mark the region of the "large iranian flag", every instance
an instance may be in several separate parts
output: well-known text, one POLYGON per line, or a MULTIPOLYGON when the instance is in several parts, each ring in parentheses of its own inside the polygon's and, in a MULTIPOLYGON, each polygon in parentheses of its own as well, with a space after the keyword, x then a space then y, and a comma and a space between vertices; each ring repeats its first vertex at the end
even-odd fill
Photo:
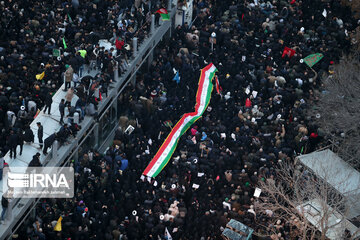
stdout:
POLYGON ((199 80, 199 84, 196 96, 196 100, 195 111, 191 113, 185 113, 182 117, 177 123, 169 134, 164 142, 156 154, 144 171, 143 174, 149 177, 156 177, 166 165, 169 161, 177 146, 178 142, 180 138, 188 129, 191 125, 201 117, 203 113, 206 109, 210 101, 211 95, 213 88, 212 80, 217 70, 215 66, 211 63, 201 70, 201 75, 199 80))

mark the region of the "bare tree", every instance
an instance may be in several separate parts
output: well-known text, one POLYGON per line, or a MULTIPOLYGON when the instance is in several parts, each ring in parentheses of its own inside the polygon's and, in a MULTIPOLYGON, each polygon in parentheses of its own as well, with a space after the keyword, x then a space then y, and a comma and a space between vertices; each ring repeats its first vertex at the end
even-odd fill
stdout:
POLYGON ((342 59, 339 64, 333 67, 334 74, 328 76, 323 82, 323 88, 318 100, 315 105, 314 109, 311 110, 310 114, 316 117, 316 122, 320 125, 320 129, 324 131, 326 138, 337 147, 336 152, 346 161, 356 168, 360 170, 360 119, 360 71, 359 54, 351 56, 347 56, 342 59))
MULTIPOLYGON (((349 33, 349 39, 351 43, 352 47, 355 51, 360 51, 360 26, 358 26, 349 33)), ((360 1, 357 1, 359 4, 360 6, 360 1)))
POLYGON ((349 0, 341 0, 341 4, 344 6, 348 6, 350 7, 352 12, 355 17, 360 17, 360 3, 359 1, 349 0))
MULTIPOLYGON (((269 235, 274 239, 282 239, 279 233, 284 231, 286 228, 291 230, 286 234, 292 239, 319 239, 323 240, 328 239, 328 235, 334 234, 334 229, 341 229, 340 231, 342 236, 344 230, 352 225, 346 218, 349 209, 343 196, 338 193, 335 189, 326 183, 326 179, 316 177, 312 172, 301 165, 287 161, 280 163, 275 176, 269 178, 264 181, 260 181, 259 187, 263 191, 255 204, 256 218, 256 224, 261 228, 254 234, 260 236, 269 235)), ((337 236, 332 239, 344 239, 337 236)), ((354 231, 353 226, 353 236, 358 233, 354 231)), ((337 230, 337 234, 339 235, 339 230, 337 230)))

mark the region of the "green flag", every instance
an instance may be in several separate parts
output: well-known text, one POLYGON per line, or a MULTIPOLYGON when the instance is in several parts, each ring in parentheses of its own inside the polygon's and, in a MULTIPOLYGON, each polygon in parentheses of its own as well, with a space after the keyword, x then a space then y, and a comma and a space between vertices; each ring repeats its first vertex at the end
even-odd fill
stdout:
POLYGON ((304 58, 303 60, 310 68, 318 62, 323 58, 323 54, 319 53, 314 53, 316 54, 312 54, 304 58))
POLYGON ((60 56, 60 50, 58 49, 53 49, 53 56, 56 57, 60 56))
POLYGON ((87 53, 87 51, 85 50, 79 50, 78 52, 80 53, 81 57, 85 58, 87 53))
POLYGON ((157 11, 155 12, 158 13, 161 15, 163 21, 170 20, 170 17, 166 9, 164 8, 162 8, 157 11))
POLYGON ((69 19, 69 22, 72 23, 73 23, 71 16, 70 17, 69 12, 67 15, 69 19))
POLYGON ((62 39, 63 41, 64 49, 67 49, 67 46, 64 38, 62 39))

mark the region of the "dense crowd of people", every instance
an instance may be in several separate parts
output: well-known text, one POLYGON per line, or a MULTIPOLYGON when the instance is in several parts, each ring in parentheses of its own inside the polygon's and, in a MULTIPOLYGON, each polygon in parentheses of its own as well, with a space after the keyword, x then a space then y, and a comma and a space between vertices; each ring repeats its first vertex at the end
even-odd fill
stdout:
MULTIPOLYGON (((120 76, 126 70, 129 59, 132 53, 132 38, 137 37, 140 44, 148 33, 150 28, 151 14, 156 6, 149 1, 138 3, 131 8, 127 8, 128 1, 115 2, 111 1, 25 1, 1 1, 0 6, 1 13, 0 52, 0 125, 1 129, 0 144, 0 150, 4 154, 11 149, 10 157, 16 158, 16 151, 18 146, 22 147, 25 129, 30 129, 29 125, 44 106, 44 113, 51 114, 51 109, 59 109, 61 117, 59 124, 73 124, 73 113, 78 112, 81 120, 85 114, 96 115, 97 105, 102 98, 107 96, 108 87, 114 80, 114 69, 119 69, 120 76), (67 108, 63 110, 63 106, 54 106, 52 97, 64 83, 65 87, 67 108), (93 78, 85 77, 84 64, 89 65, 89 71, 94 69, 102 72, 93 78), (99 39, 109 40, 115 47, 108 49, 99 46, 99 39), (71 106, 71 99, 75 93, 79 98, 75 105, 71 106), (71 119, 64 122, 63 115, 71 119)), ((39 140, 39 147, 43 147, 39 140)))
MULTIPOLYGON (((72 163, 75 170, 75 197, 71 199, 42 199, 36 210, 36 219, 28 218, 17 233, 23 239, 169 239, 165 232, 169 233, 173 239, 220 239, 221 233, 229 219, 236 219, 265 236, 263 225, 274 234, 261 238, 254 235, 252 239, 298 239, 295 220, 279 220, 275 226, 269 224, 273 214, 257 212, 254 190, 258 182, 276 178, 276 165, 283 160, 292 161, 297 154, 313 151, 322 144, 322 133, 312 119, 317 116, 308 116, 305 111, 313 106, 322 90, 321 85, 322 78, 331 72, 331 65, 337 63, 342 53, 350 48, 348 33, 358 26, 349 9, 340 6, 338 1, 302 0, 265 2, 261 1, 225 1, 197 0, 194 4, 194 21, 192 25, 177 26, 171 38, 161 43, 155 51, 154 59, 147 72, 140 73, 134 86, 128 86, 121 95, 121 115, 113 144, 104 154, 91 150, 72 163), (200 70, 211 62, 217 67, 222 92, 218 94, 214 91, 209 106, 201 118, 181 138, 170 162, 154 180, 141 175, 143 171, 182 114, 193 111, 200 70), (313 53, 322 53, 324 58, 311 69, 299 60, 313 53), (62 219, 62 231, 53 231, 60 215, 62 219), (216 42, 212 51, 209 39, 216 32, 216 42), (173 81, 174 69, 180 73, 180 82, 173 81), (292 48, 296 53, 283 54, 284 47, 292 48), (124 131, 130 124, 136 129, 130 134, 124 131)), ((113 38, 112 31, 105 31, 110 26, 100 25, 96 18, 116 19, 120 13, 115 2, 103 1, 96 4, 81 5, 87 14, 86 21, 78 21, 82 16, 76 5, 63 6, 62 14, 47 15, 35 9, 43 5, 34 4, 31 21, 25 21, 24 32, 14 33, 15 37, 23 34, 25 43, 34 41, 36 35, 42 34, 45 45, 36 51, 25 48, 14 51, 21 43, 10 44, 6 54, 7 58, 23 51, 25 56, 46 59, 41 52, 51 45, 50 37, 60 40, 62 35, 44 37, 49 31, 32 31, 32 25, 37 21, 40 28, 48 23, 69 13, 84 31, 66 30, 65 34, 78 34, 79 45, 88 29, 98 34, 107 34, 104 38, 113 38), (79 17, 75 18, 73 11, 78 11, 79 17)), ((4 96, 11 98, 13 91, 17 109, 21 101, 18 96, 39 101, 33 79, 19 79, 26 75, 31 76, 42 71, 32 65, 24 70, 18 59, 10 67, 5 65, 1 69, 9 79, 3 89, 4 96), (27 86, 29 90, 21 92, 18 82, 27 86)), ((48 94, 44 89, 51 88, 46 81, 57 81, 58 77, 48 77, 40 89, 48 94)), ((139 13, 144 1, 135 1, 134 6, 139 13)), ((18 11, 1 3, 3 10, 7 7, 10 14, 18 11)), ((121 22, 114 31, 122 29, 125 23, 121 22)), ((56 74, 50 66, 47 71, 56 74)))

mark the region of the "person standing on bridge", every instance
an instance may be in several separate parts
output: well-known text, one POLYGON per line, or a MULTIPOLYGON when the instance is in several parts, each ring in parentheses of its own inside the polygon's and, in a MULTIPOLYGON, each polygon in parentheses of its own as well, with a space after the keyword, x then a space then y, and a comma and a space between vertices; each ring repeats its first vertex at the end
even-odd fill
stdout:
POLYGON ((45 111, 48 110, 48 115, 52 114, 51 113, 51 106, 53 101, 52 98, 52 94, 50 91, 46 97, 45 102, 45 107, 43 111, 43 113, 47 112, 45 111))
POLYGON ((43 125, 42 127, 41 122, 37 122, 38 130, 38 134, 37 132, 39 143, 39 147, 42 148, 43 144, 43 125))
POLYGON ((72 87, 67 90, 67 94, 65 96, 65 100, 66 100, 65 104, 65 108, 67 106, 71 106, 71 103, 74 96, 74 87, 72 87))
POLYGON ((2 207, 1 219, 1 223, 4 224, 5 216, 8 208, 9 202, 7 198, 5 197, 6 193, 4 193, 2 197, 1 203, 2 207))
POLYGON ((11 130, 10 135, 8 141, 8 145, 10 149, 10 157, 11 159, 13 155, 15 159, 16 157, 16 150, 18 143, 18 137, 16 133, 15 134, 13 130, 11 130))
POLYGON ((65 112, 65 99, 61 99, 61 101, 59 105, 60 119, 60 125, 63 125, 64 124, 63 119, 65 112))
POLYGON ((0 180, 1 182, 3 176, 4 162, 5 164, 4 156, 2 152, 0 152, 0 180))
POLYGON ((71 65, 67 65, 66 68, 67 68, 64 75, 65 77, 65 90, 63 91, 67 91, 67 89, 71 87, 71 81, 72 83, 74 71, 71 65))
POLYGON ((19 153, 21 157, 22 154, 24 142, 24 136, 23 131, 22 129, 18 129, 18 134, 17 132, 18 138, 18 144, 20 147, 20 153, 19 153))

